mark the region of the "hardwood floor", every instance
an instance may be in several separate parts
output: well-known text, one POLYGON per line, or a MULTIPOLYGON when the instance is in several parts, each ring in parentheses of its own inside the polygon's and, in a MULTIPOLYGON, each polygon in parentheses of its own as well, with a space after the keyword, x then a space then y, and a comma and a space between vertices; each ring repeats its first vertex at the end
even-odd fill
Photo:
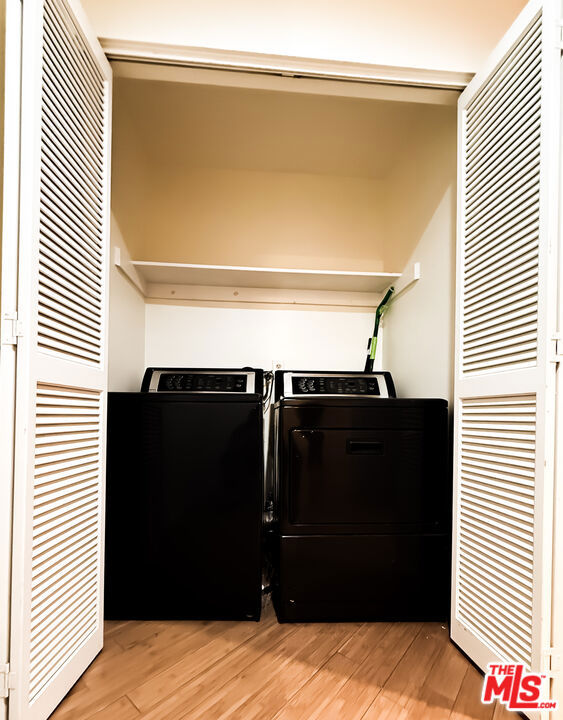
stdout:
POLYGON ((267 608, 261 622, 107 622, 105 648, 52 715, 53 720, 404 720, 408 719, 499 720, 516 717, 499 706, 485 706, 480 703, 482 677, 448 640, 447 628, 437 623, 278 624, 271 608, 267 608))

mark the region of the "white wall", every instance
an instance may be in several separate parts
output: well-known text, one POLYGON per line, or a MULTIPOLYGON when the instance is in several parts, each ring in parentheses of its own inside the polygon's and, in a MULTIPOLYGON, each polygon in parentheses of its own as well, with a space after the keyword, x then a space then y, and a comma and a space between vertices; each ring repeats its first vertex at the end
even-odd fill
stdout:
POLYGON ((150 207, 139 209, 145 221, 145 245, 135 250, 137 259, 152 261, 246 266, 383 271, 383 234, 380 183, 372 178, 276 172, 262 172, 221 169, 186 169, 168 165, 155 171, 150 207))
POLYGON ((147 366, 228 367, 253 366, 271 370, 273 361, 282 362, 286 369, 363 370, 367 340, 372 333, 373 317, 372 313, 262 309, 218 308, 146 303, 146 329, 145 358, 147 366))
POLYGON ((392 371, 399 396, 433 396, 453 400, 455 289, 456 189, 456 115, 452 113, 434 125, 424 144, 414 149, 410 157, 399 161, 388 181, 389 241, 399 267, 410 268, 414 262, 421 262, 422 278, 393 301, 384 319, 385 337, 383 360, 385 367, 392 371), (404 254, 407 248, 410 256, 404 254))
POLYGON ((114 83, 112 114, 112 143, 111 206, 115 221, 119 227, 119 233, 124 237, 130 251, 134 252, 140 242, 146 223, 146 211, 139 213, 139 208, 144 210, 151 207, 151 197, 147 194, 148 180, 150 173, 143 150, 143 144, 139 142, 135 132, 135 117, 131 114, 118 89, 118 83, 114 83), (123 172, 124 166, 129 171, 123 172))
POLYGON ((98 36, 111 38, 338 60, 472 72, 478 69, 524 4, 525 0, 395 0, 352 0, 344 1, 327 0, 197 0, 82 0, 98 36))
POLYGON ((393 302, 384 319, 385 342, 383 348, 383 361, 386 369, 392 370, 398 397, 441 397, 451 402, 453 397, 455 265, 455 186, 451 186, 446 191, 406 266, 421 262, 422 277, 393 302))
POLYGON ((145 300, 137 289, 114 264, 114 247, 118 246, 123 249, 124 242, 119 225, 112 213, 111 224, 110 285, 109 342, 109 391, 139 391, 144 368, 145 314, 145 300))

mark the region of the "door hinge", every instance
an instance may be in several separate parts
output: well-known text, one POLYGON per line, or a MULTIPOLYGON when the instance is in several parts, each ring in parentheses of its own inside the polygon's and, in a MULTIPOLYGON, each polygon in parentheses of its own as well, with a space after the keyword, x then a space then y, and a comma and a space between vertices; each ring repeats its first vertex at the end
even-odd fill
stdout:
POLYGON ((0 698, 8 698, 11 690, 15 689, 15 674, 10 671, 10 664, 0 664, 0 698))
POLYGON ((2 332, 1 345, 17 345, 18 338, 23 336, 23 325, 22 321, 18 319, 18 315, 17 311, 7 311, 2 314, 1 328, 2 332))
POLYGON ((550 361, 556 363, 561 363, 563 360, 563 344, 562 339, 560 333, 555 333, 552 337, 552 351, 550 361))
POLYGON ((561 672, 562 668, 562 657, 559 648, 552 647, 545 651, 545 669, 551 678, 558 676, 561 672))

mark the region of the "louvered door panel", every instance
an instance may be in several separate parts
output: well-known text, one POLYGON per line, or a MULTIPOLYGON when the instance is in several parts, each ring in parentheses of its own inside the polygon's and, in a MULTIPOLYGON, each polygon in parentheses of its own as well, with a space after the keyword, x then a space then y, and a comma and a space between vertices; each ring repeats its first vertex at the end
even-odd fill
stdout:
POLYGON ((537 18, 485 87, 472 98, 465 111, 466 137, 464 148, 464 164, 466 176, 464 230, 463 315, 462 353, 464 373, 497 371, 533 366, 537 360, 540 152, 541 71, 541 18, 537 18), (488 178, 486 188, 478 181, 488 178))
POLYGON ((534 671, 545 671, 550 635, 555 408, 555 366, 550 357, 556 325, 557 265, 560 249, 558 195, 559 180, 561 53, 556 44, 560 2, 530 2, 488 62, 487 69, 473 80, 459 101, 458 236, 454 468, 454 519, 451 638, 484 670, 489 662, 521 662, 534 671))
POLYGON ((36 418, 31 601, 31 654, 29 698, 32 702, 48 680, 96 630, 98 620, 100 557, 100 506, 102 501, 100 440, 102 411, 100 393, 62 387, 38 385, 36 399, 36 418))
POLYGON ((43 35, 41 158, 38 345, 43 349, 98 365, 101 360, 103 329, 103 288, 104 183, 105 169, 103 140, 100 133, 104 126, 106 91, 103 77, 80 36, 76 36, 68 10, 56 0, 45 0, 43 35))
POLYGON ((111 96, 111 70, 76 0, 40 0, 23 6, 22 129, 19 302, 26 331, 18 348, 16 482, 14 508, 14 579, 12 605, 12 662, 17 668, 17 688, 9 708, 10 720, 42 720, 48 716, 101 648, 103 639, 103 565, 105 426, 107 379, 107 289, 111 96))
POLYGON ((488 397, 462 401, 461 416, 460 478, 458 558, 458 617, 481 636, 503 659, 516 658, 530 667, 532 660, 532 621, 534 542, 536 405, 534 395, 508 397, 488 397))

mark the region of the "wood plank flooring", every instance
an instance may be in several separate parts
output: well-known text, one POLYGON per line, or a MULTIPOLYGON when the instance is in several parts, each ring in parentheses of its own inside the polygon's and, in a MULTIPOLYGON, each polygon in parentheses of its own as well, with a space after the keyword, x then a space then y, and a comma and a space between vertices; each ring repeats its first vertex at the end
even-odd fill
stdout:
POLYGON ((404 623, 278 624, 272 609, 267 607, 260 622, 107 622, 104 649, 51 717, 55 720, 505 720, 516 717, 501 707, 480 704, 482 677, 449 641, 447 629, 439 623, 404 623))

